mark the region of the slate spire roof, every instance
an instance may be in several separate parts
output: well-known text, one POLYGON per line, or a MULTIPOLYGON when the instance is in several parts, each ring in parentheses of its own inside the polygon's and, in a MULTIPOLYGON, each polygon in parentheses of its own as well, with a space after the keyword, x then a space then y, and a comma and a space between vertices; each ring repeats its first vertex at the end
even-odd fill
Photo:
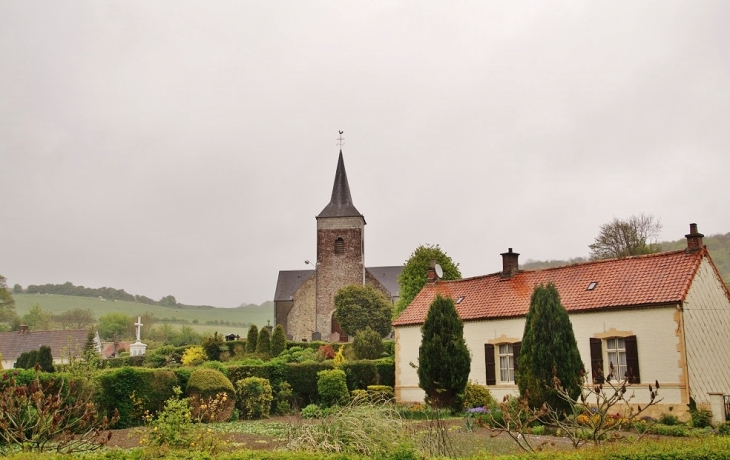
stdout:
POLYGON ((342 151, 340 150, 331 199, 330 202, 316 218, 325 217, 364 217, 353 205, 343 159, 342 151))

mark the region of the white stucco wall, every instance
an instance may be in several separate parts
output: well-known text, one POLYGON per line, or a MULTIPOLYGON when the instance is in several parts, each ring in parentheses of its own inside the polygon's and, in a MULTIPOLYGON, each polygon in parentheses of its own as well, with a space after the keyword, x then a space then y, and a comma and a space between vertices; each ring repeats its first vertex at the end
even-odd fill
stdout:
MULTIPOLYGON (((570 316, 579 350, 586 369, 590 372, 590 338, 604 338, 636 335, 641 379, 642 383, 630 386, 636 395, 634 402, 639 404, 648 402, 649 397, 648 384, 658 380, 661 387, 660 393, 665 405, 678 405, 682 403, 682 365, 677 306, 663 308, 626 310, 576 314, 570 316)), ((472 355, 470 380, 486 385, 484 343, 496 344, 521 340, 524 329, 524 318, 506 320, 467 322, 464 328, 464 336, 472 355)), ((425 394, 418 386, 417 370, 408 363, 418 364, 418 350, 421 339, 420 326, 396 327, 396 399, 401 402, 422 402, 425 394)), ((517 394, 517 387, 513 384, 500 384, 499 379, 499 363, 497 359, 497 384, 488 387, 493 396, 499 400, 506 394, 517 394)), ((608 363, 604 348, 604 373, 608 373, 608 363)))
POLYGON ((722 283, 707 259, 703 259, 683 305, 683 314, 690 393, 697 403, 709 404, 708 393, 715 392, 730 394, 730 302, 723 291, 722 283))

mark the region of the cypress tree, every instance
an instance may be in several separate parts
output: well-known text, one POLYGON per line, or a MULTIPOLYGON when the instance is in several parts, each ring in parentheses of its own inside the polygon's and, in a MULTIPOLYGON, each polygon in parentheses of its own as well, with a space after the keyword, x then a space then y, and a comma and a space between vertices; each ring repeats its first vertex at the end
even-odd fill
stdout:
POLYGON ((460 410, 463 396, 470 372, 471 357, 463 336, 463 323, 457 314, 453 300, 449 298, 444 298, 439 295, 431 304, 425 321, 422 327, 422 341, 419 350, 419 365, 418 369, 419 385, 426 393, 426 402, 436 407, 450 407, 455 411, 460 410))
POLYGON ((38 351, 37 361, 42 371, 47 372, 54 372, 53 360, 50 346, 41 346, 38 351))
POLYGON ((286 335, 283 326, 280 324, 275 327, 272 338, 271 343, 271 353, 273 357, 277 356, 286 349, 286 335))
POLYGON ((264 327, 260 330, 259 334, 256 347, 256 353, 266 356, 270 356, 271 352, 271 335, 270 331, 268 327, 264 327))
POLYGON ((529 405, 536 408, 546 403, 552 408, 562 412, 567 411, 570 407, 568 403, 558 397, 553 384, 554 376, 559 379, 563 387, 574 400, 580 393, 584 368, 578 349, 570 319, 560 300, 559 294, 553 283, 535 287, 531 299, 530 308, 527 314, 520 353, 518 358, 519 368, 516 378, 521 396, 527 396, 529 405))
POLYGON ((259 332, 257 326, 254 324, 252 324, 249 329, 247 337, 246 346, 246 353, 255 353, 256 351, 259 332))

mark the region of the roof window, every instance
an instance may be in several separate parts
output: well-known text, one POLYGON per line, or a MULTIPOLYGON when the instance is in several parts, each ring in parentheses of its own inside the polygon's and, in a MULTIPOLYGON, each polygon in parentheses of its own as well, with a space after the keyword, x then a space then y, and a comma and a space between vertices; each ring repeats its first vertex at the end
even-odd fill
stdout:
POLYGON ((595 289, 598 283, 597 281, 592 281, 588 286, 586 290, 591 291, 595 289))
POLYGON ((465 296, 460 296, 460 297, 456 299, 455 304, 457 304, 457 305, 461 303, 465 298, 465 296))

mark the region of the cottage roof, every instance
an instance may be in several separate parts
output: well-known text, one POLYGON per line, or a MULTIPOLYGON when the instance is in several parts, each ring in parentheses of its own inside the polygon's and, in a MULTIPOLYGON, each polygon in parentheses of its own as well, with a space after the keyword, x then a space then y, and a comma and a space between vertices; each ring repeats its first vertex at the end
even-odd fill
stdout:
POLYGON ((81 328, 81 330, 67 330, 12 332, 0 332, 0 350, 3 360, 16 360, 22 353, 37 350, 42 346, 50 346, 53 359, 60 358, 71 353, 75 356, 79 356, 86 342, 88 331, 81 328))
POLYGON ((524 316, 528 311, 533 288, 542 283, 553 282, 558 290, 562 303, 569 312, 574 312, 635 306, 654 306, 682 302, 703 257, 708 256, 706 248, 696 252, 677 251, 615 259, 602 260, 539 270, 518 272, 509 277, 499 273, 453 281, 438 281, 425 286, 394 323, 395 327, 422 324, 425 319, 428 309, 437 294, 457 300, 464 297, 456 306, 459 316, 464 320, 494 319, 524 316), (590 283, 597 283, 590 289, 590 283))
POLYGON ((363 217, 361 213, 355 208, 353 204, 343 159, 342 151, 340 151, 338 161, 331 199, 330 202, 316 218, 331 217, 363 217))

